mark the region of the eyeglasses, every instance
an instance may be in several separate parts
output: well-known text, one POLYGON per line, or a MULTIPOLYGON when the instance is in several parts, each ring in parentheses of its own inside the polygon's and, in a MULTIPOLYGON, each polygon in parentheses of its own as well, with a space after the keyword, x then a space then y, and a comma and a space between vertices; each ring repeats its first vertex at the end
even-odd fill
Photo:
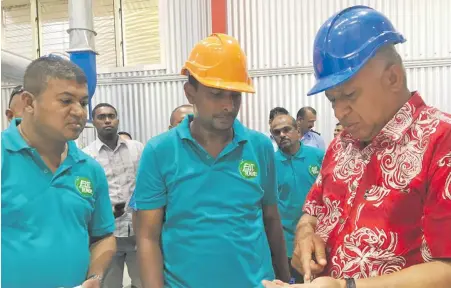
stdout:
POLYGON ((18 85, 20 86, 17 86, 12 90, 11 97, 15 96, 17 94, 24 92, 24 89, 22 85, 18 85))

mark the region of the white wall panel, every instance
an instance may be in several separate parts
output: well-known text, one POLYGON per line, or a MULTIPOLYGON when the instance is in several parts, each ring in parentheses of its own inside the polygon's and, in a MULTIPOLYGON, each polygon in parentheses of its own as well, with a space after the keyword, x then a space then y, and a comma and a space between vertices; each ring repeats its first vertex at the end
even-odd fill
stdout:
POLYGON ((239 40, 247 55, 249 68, 257 75, 255 79, 257 94, 245 97, 241 117, 252 128, 267 132, 269 110, 277 106, 283 106, 294 114, 303 106, 313 106, 319 113, 316 129, 323 134, 327 142, 331 140, 336 121, 331 108, 323 94, 307 98, 306 93, 314 82, 312 71, 312 61, 314 37, 321 24, 332 15, 344 8, 358 4, 372 7, 382 12, 389 17, 395 26, 408 39, 404 45, 397 45, 398 50, 405 61, 409 82, 409 87, 413 90, 420 90, 427 103, 451 113, 451 100, 446 96, 450 93, 451 65, 451 34, 444 32, 445 27, 451 27, 451 21, 449 15, 451 11, 451 1, 447 0, 325 0, 228 0, 228 32, 239 40))
POLYGON ((182 67, 192 49, 197 42, 206 37, 211 33, 211 12, 210 0, 166 0, 167 6, 165 9, 167 14, 160 18, 164 26, 163 30, 165 42, 166 61, 165 66, 167 74, 176 74, 180 73, 182 67))
POLYGON ((402 57, 407 60, 451 57, 451 34, 446 32, 447 27, 451 27, 451 1, 445 0, 319 0, 228 0, 228 32, 239 40, 248 56, 250 69, 258 69, 312 65, 313 45, 315 35, 322 23, 335 13, 344 8, 358 4, 370 6, 382 12, 389 17, 395 26, 407 39, 406 44, 399 47, 402 57))

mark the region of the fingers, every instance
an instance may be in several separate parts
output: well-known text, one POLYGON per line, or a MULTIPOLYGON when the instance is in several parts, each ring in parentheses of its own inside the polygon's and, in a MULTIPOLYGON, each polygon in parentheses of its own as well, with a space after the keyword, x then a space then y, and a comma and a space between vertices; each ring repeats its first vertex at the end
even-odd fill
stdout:
POLYGON ((305 240, 298 244, 293 254, 291 265, 304 276, 306 283, 310 282, 313 276, 322 273, 324 269, 327 264, 325 247, 325 243, 319 236, 314 235, 310 238, 305 240))
POLYGON ((313 237, 314 253, 316 259, 316 263, 317 263, 323 267, 324 267, 327 265, 326 254, 326 249, 324 241, 319 237, 313 237))
POLYGON ((301 274, 303 271, 304 279, 310 279, 312 275, 311 271, 312 253, 312 245, 301 245, 303 246, 301 252, 300 258, 301 266, 301 274))

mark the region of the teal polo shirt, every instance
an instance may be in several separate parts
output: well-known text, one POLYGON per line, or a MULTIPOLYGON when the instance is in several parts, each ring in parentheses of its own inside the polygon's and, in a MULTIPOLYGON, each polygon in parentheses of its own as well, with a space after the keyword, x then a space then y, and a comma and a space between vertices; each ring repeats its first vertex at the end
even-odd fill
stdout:
POLYGON ((137 176, 135 193, 136 209, 141 210, 150 210, 165 207, 165 220, 162 228, 161 243, 164 265, 165 287, 203 288, 260 287, 263 279, 274 279, 270 250, 264 226, 262 209, 264 205, 277 205, 277 185, 273 147, 270 140, 263 134, 246 128, 236 119, 233 125, 234 137, 216 159, 210 156, 191 135, 189 125, 193 118, 190 114, 177 127, 151 139, 146 145, 142 155, 137 176))
POLYGON ((279 149, 275 154, 278 183, 279 199, 278 207, 282 222, 288 257, 291 259, 294 247, 294 241, 296 226, 302 214, 302 210, 307 194, 317 178, 324 156, 324 152, 318 148, 305 145, 301 142, 300 148, 296 154, 292 155, 287 155, 279 149))
POLYGON ((49 170, 36 150, 27 145, 17 129, 20 119, 14 119, 8 129, 1 133, 2 149, 1 159, 2 163, 1 199, 2 203, 1 215, 1 258, 2 272, 1 287, 28 288, 32 287, 41 288, 73 287, 80 285, 86 278, 90 262, 89 236, 99 237, 114 232, 114 218, 109 197, 107 179, 101 166, 93 159, 78 149, 73 141, 68 142, 68 156, 54 174, 49 170))

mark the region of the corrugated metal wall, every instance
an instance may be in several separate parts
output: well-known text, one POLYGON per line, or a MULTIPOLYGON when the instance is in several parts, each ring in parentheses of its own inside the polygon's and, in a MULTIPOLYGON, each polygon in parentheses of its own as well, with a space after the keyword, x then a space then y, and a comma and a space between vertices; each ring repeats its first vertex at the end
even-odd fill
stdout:
MULTIPOLYGON (((267 122, 269 110, 276 106, 284 106, 292 113, 296 113, 300 107, 308 105, 317 109, 319 116, 316 129, 322 133, 327 141, 331 140, 334 126, 336 121, 329 103, 322 94, 306 98, 306 93, 314 82, 311 65, 313 39, 318 28, 330 15, 344 7, 359 4, 371 6, 383 12, 391 18, 395 26, 405 35, 408 41, 398 49, 406 62, 409 84, 411 90, 420 90, 427 102, 451 113, 451 83, 451 34, 440 32, 451 26, 448 13, 451 9, 451 0, 429 0, 426 5, 425 0, 369 0, 365 1, 323 0, 228 0, 228 29, 230 34, 238 38, 247 54, 251 71, 257 91, 255 95, 244 95, 240 119, 251 128, 264 132, 268 131, 267 122)), ((167 0, 167 15, 162 15, 161 20, 167 32, 163 37, 165 48, 165 69, 154 71, 143 71, 103 74, 99 75, 97 91, 94 100, 94 105, 100 102, 108 102, 118 107, 122 130, 130 132, 134 137, 143 142, 167 129, 170 112, 177 106, 186 102, 182 89, 184 78, 177 75, 194 44, 209 34, 211 30, 210 0, 167 0)), ((94 129, 86 129, 80 140, 84 145, 94 139, 94 129)), ((10 90, 2 88, 2 108, 7 103, 10 90)))
POLYGON ((323 93, 309 98, 305 95, 315 81, 312 72, 313 41, 318 28, 326 19, 343 8, 359 4, 370 6, 382 12, 390 18, 395 26, 409 40, 404 44, 398 46, 398 50, 405 61, 410 89, 420 91, 427 102, 451 113, 450 87, 451 71, 451 33, 443 33, 451 24, 449 14, 451 10, 451 1, 447 0, 368 0, 364 1, 350 0, 228 0, 228 32, 238 38, 248 56, 249 68, 254 70, 259 76, 255 78, 257 95, 245 97, 241 118, 249 127, 262 131, 268 131, 267 117, 270 109, 276 106, 283 106, 295 114, 299 108, 306 105, 314 107, 319 113, 316 130, 320 131, 327 141, 331 141, 336 120, 329 103, 323 93))

